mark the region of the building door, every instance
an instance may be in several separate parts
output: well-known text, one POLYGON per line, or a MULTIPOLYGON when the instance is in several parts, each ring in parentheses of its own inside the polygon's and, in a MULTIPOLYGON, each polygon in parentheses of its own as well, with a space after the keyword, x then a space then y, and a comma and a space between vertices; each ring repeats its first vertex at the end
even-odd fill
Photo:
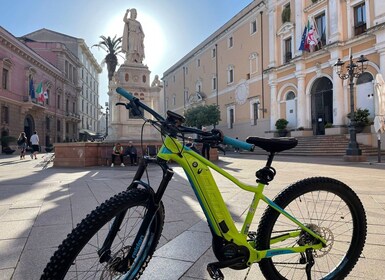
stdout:
POLYGON ((27 115, 24 120, 24 131, 28 140, 28 142, 30 138, 34 130, 35 130, 34 125, 33 117, 31 115, 27 115))
POLYGON ((311 98, 312 126, 314 135, 325 135, 325 127, 324 127, 326 123, 333 123, 333 86, 331 80, 325 77, 321 77, 315 81, 311 90, 311 98))
POLYGON ((373 76, 369 73, 366 72, 364 73, 358 77, 357 81, 356 96, 356 108, 367 109, 369 110, 370 116, 368 117, 374 118, 375 116, 374 95, 374 91, 373 76))
POLYGON ((294 92, 291 91, 287 94, 286 99, 286 118, 288 122, 287 128, 296 128, 297 126, 297 103, 296 101, 294 92))

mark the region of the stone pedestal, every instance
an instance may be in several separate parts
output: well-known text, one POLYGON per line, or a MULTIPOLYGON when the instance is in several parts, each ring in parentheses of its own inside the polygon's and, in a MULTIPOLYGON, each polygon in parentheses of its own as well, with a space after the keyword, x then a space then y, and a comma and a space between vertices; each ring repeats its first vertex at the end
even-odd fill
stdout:
MULTIPOLYGON (((160 102, 163 91, 162 85, 158 84, 150 86, 150 72, 147 66, 140 63, 124 63, 117 71, 113 79, 110 83, 109 101, 110 107, 110 112, 109 135, 107 140, 113 142, 124 140, 140 140, 142 127, 144 121, 141 117, 134 116, 123 106, 115 106, 116 103, 121 102, 126 103, 129 101, 117 93, 115 88, 119 87, 123 88, 139 99, 149 107, 162 115, 164 112, 159 112, 161 107, 160 102)), ((160 140, 160 133, 150 125, 146 125, 143 130, 143 139, 157 141, 155 140, 160 140)), ((145 117, 151 119, 152 117, 149 113, 144 113, 145 117)))

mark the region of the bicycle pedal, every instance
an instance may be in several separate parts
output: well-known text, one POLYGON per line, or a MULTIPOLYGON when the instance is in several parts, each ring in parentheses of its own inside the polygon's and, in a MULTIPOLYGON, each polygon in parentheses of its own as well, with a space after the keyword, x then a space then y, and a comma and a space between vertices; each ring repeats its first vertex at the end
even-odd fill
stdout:
POLYGON ((213 264, 208 264, 207 266, 207 270, 211 278, 217 280, 223 280, 224 278, 224 276, 220 269, 215 265, 213 264))

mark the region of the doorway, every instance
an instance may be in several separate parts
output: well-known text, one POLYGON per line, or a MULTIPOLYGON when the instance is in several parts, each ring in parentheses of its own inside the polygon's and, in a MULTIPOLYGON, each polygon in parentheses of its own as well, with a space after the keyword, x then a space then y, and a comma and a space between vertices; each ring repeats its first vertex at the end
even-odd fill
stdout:
POLYGON ((28 140, 28 142, 30 138, 34 130, 35 130, 34 125, 34 121, 32 116, 31 115, 27 115, 24 120, 24 131, 28 140))
POLYGON ((313 135, 325 135, 325 124, 328 123, 333 124, 333 85, 331 80, 325 77, 323 77, 316 80, 313 85, 311 91, 311 103, 312 121, 313 135))

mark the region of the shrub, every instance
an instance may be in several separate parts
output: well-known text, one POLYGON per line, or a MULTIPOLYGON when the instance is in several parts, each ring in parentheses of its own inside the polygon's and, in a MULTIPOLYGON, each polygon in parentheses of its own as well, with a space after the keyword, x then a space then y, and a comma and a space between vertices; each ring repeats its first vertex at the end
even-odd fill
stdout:
POLYGON ((277 130, 281 130, 286 129, 288 122, 286 119, 282 118, 280 119, 278 119, 275 124, 277 130))

